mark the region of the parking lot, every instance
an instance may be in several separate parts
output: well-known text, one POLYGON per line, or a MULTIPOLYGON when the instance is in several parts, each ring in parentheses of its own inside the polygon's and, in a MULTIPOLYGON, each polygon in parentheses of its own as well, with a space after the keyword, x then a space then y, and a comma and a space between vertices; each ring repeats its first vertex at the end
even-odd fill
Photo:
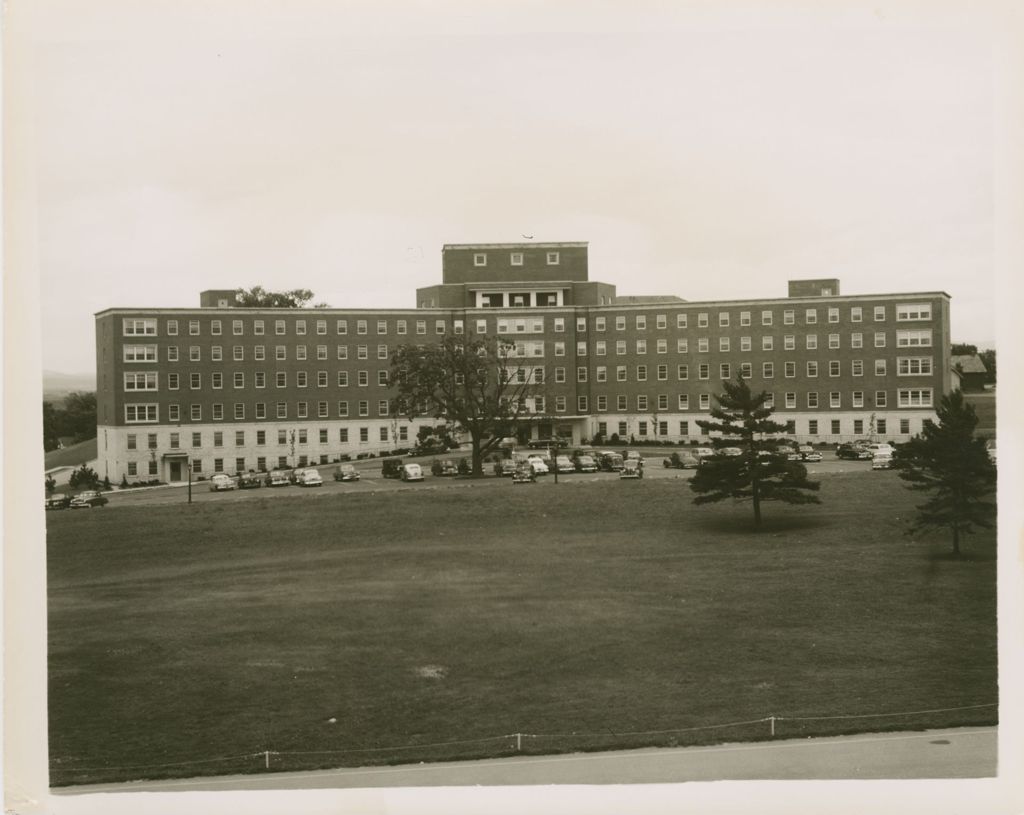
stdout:
MULTIPOLYGON (((197 481, 192 483, 192 501, 197 502, 213 501, 224 502, 247 501, 255 497, 281 499, 310 495, 323 497, 384 491, 424 490, 473 488, 512 489, 512 478, 494 476, 492 462, 485 463, 485 478, 479 479, 463 476, 433 476, 429 470, 433 460, 468 458, 468 450, 454 452, 446 456, 408 457, 402 461, 419 463, 423 468, 424 482, 406 483, 394 478, 382 478, 380 458, 351 462, 360 475, 360 481, 343 483, 334 480, 333 475, 339 464, 320 465, 316 467, 323 479, 323 487, 301 487, 294 485, 211 493, 208 481, 197 481)), ((122 493, 118 491, 107 493, 111 506, 142 504, 174 504, 186 501, 187 486, 183 484, 166 487, 143 488, 122 493)), ((644 460, 644 479, 664 479, 689 480, 695 471, 665 468, 661 462, 673 452, 678 452, 683 448, 639 448, 644 460)), ((871 471, 871 461, 838 460, 832 451, 824 451, 822 461, 806 463, 808 474, 871 471)), ((558 475, 559 486, 566 484, 580 484, 620 480, 617 472, 565 473, 558 475)), ((538 476, 536 483, 514 487, 518 489, 543 489, 554 487, 556 476, 552 474, 538 476)), ((642 481, 622 480, 622 488, 642 488, 642 481)), ((615 452, 624 452, 620 447, 615 452)))

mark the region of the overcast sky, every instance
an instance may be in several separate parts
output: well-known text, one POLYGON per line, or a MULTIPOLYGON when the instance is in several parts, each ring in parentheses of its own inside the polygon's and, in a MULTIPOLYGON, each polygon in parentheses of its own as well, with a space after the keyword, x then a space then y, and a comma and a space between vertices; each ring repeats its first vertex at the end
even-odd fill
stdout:
POLYGON ((667 5, 633 6, 519 3, 481 13, 474 4, 248 3, 73 3, 39 0, 42 36, 34 51, 36 181, 46 369, 71 373, 94 370, 94 312, 113 306, 193 307, 204 288, 308 288, 335 307, 414 307, 414 288, 439 282, 442 244, 517 240, 590 241, 590 278, 616 284, 619 294, 674 294, 690 300, 785 296, 788 278, 839 276, 844 294, 943 290, 951 294, 953 340, 993 341, 993 65, 988 41, 958 20, 891 17, 869 8, 854 13, 745 15, 667 5))

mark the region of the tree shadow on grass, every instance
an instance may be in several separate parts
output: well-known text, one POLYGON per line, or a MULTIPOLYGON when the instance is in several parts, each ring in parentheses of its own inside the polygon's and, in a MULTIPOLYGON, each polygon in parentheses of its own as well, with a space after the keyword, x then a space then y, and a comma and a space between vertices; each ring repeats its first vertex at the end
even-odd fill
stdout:
POLYGON ((816 530, 831 526, 830 520, 819 516, 788 514, 779 515, 763 514, 760 530, 755 529, 752 514, 749 510, 745 513, 734 512, 726 513, 705 512, 694 525, 706 531, 729 534, 771 535, 775 534, 816 530))

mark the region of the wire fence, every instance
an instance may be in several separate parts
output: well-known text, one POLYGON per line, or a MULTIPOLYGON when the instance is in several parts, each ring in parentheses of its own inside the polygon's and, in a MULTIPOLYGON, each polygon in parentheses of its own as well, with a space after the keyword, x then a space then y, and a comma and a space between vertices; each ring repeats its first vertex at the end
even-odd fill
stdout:
POLYGON ((996 702, 963 706, 910 711, 819 716, 793 716, 771 715, 740 721, 656 730, 628 731, 532 733, 520 732, 478 738, 323 750, 262 750, 243 754, 151 764, 80 766, 69 756, 50 760, 51 785, 57 786, 154 777, 182 777, 181 769, 190 767, 195 775, 214 775, 402 763, 410 761, 442 761, 508 757, 517 755, 650 747, 692 746, 730 741, 760 741, 826 735, 872 730, 923 729, 996 723, 996 702), (837 726, 837 722, 858 722, 854 727, 837 726))

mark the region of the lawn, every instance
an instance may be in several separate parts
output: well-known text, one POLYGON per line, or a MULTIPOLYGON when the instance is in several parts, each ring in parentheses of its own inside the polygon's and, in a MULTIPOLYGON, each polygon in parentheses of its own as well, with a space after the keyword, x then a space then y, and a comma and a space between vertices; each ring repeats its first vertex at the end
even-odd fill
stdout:
MULTIPOLYGON (((253 771, 389 763, 543 752, 768 738, 767 717, 856 716, 984 705, 997 701, 994 533, 969 538, 964 560, 950 560, 946 538, 915 540, 901 534, 913 498, 890 472, 823 475, 820 507, 766 506, 766 532, 751 535, 749 505, 694 506, 683 481, 548 483, 518 487, 496 480, 457 489, 309 496, 181 507, 116 507, 48 516, 51 782, 59 784, 253 771)), ((776 722, 778 736, 994 722, 995 707, 913 716, 776 722)))

